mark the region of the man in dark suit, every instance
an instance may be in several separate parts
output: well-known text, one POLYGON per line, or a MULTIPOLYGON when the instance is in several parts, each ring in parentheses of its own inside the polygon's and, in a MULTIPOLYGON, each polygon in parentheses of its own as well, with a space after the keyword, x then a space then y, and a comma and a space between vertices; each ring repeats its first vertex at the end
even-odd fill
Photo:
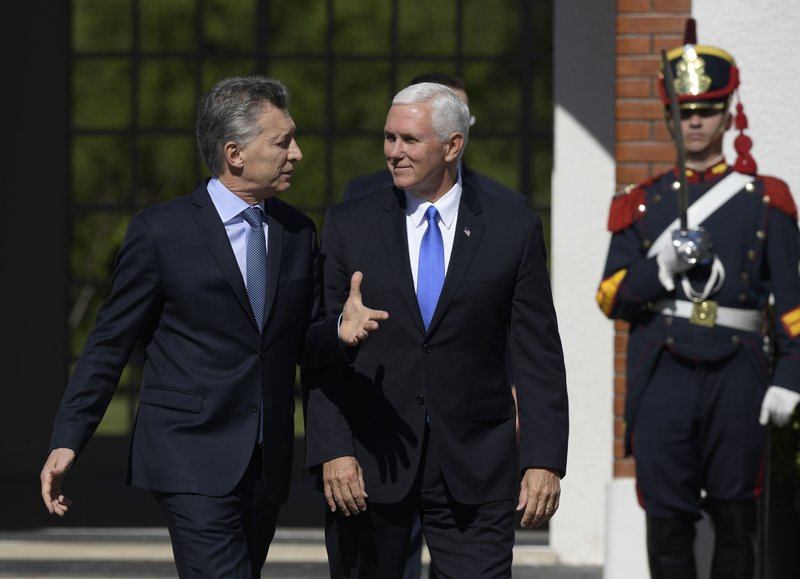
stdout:
MULTIPOLYGON (((216 84, 198 105, 197 138, 200 154, 214 176, 191 194, 147 209, 132 219, 117 258, 111 290, 72 375, 55 420, 49 456, 41 472, 41 492, 48 511, 63 517, 72 502, 62 494, 62 480, 101 420, 133 348, 141 341, 145 354, 139 407, 132 437, 126 483, 152 491, 169 529, 178 573, 182 578, 259 577, 275 530, 280 505, 287 500, 292 463, 295 362, 335 364, 346 359, 337 337, 336 318, 323 319, 316 233, 311 219, 275 197, 290 187, 294 168, 303 156, 294 138, 295 126, 287 108, 288 90, 276 80, 253 76, 226 79, 216 84)), ((341 339, 353 344, 378 323, 354 301, 347 306, 339 332, 341 339)))
POLYGON ((547 269, 541 220, 533 211, 474 188, 459 178, 458 164, 469 134, 469 108, 448 88, 432 82, 408 86, 395 96, 385 124, 384 152, 395 185, 329 209, 326 218, 321 251, 325 270, 325 301, 333 314, 343 307, 352 274, 363 275, 361 294, 364 304, 379 305, 391 316, 354 350, 351 364, 340 372, 310 373, 306 381, 306 467, 321 470, 321 483, 327 504, 326 539, 332 577, 402 578, 414 516, 419 516, 438 577, 511 577, 515 505, 524 527, 539 525, 548 520, 559 506, 561 476, 565 474, 568 430, 568 409, 564 363, 547 269), (521 483, 514 467, 518 460, 515 432, 515 406, 504 360, 508 342, 515 371, 519 406, 521 483))
MULTIPOLYGON (((527 200, 523 195, 501 183, 475 171, 460 158, 458 165, 459 172, 464 182, 477 189, 521 205, 527 204, 527 200)), ((343 197, 345 201, 393 186, 392 173, 386 168, 373 173, 357 177, 347 183, 343 197)), ((422 573, 422 531, 420 522, 417 518, 412 529, 408 559, 406 563, 403 579, 418 579, 422 573)), ((441 84, 449 88, 469 107, 469 101, 464 82, 459 77, 441 72, 429 72, 418 75, 411 79, 409 85, 429 82, 441 84)), ((515 397, 515 388, 513 384, 513 372, 507 355, 508 376, 512 383, 512 393, 515 397)), ((428 575, 429 579, 435 579, 435 569, 430 566, 428 575)), ((476 120, 474 115, 470 115, 470 127, 474 126, 476 120)))

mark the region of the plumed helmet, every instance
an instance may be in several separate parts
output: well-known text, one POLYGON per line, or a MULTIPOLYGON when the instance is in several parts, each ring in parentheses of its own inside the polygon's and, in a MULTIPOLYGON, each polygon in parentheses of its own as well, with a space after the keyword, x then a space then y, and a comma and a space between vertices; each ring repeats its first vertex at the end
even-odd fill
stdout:
MULTIPOLYGON (((683 44, 666 52, 667 61, 671 68, 678 105, 681 110, 710 109, 728 111, 733 95, 737 95, 736 113, 734 124, 739 133, 734 142, 737 158, 734 167, 737 171, 748 174, 756 174, 757 164, 750 153, 752 146, 752 139, 743 132, 749 126, 741 101, 738 97, 738 89, 740 82, 739 70, 732 55, 723 49, 713 46, 697 44, 696 20, 687 19, 684 35, 683 44)), ((665 78, 663 64, 659 70, 658 87, 661 99, 667 112, 669 107, 669 98, 664 87, 665 78)))
MULTIPOLYGON (((697 43, 695 19, 689 19, 686 25, 683 45, 667 51, 667 60, 671 67, 678 104, 681 109, 707 108, 726 109, 734 92, 739 85, 739 71, 731 54, 721 48, 697 43)), ((660 69, 658 86, 661 99, 665 106, 669 106, 669 100, 664 87, 664 72, 660 69)))

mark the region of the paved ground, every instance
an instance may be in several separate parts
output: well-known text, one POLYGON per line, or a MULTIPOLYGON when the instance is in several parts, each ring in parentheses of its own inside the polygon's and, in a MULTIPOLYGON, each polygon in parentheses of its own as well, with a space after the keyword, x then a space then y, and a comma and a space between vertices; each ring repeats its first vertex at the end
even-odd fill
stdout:
MULTIPOLYGON (((0 532, 0 578, 31 579, 176 579, 168 538, 164 529, 74 529, 64 528, 14 532, 0 532)), ((314 529, 279 529, 263 573, 265 578, 308 579, 328 579, 328 573, 321 531, 314 529)), ((513 572, 515 579, 602 579, 601 567, 572 567, 560 565, 546 544, 546 532, 525 532, 517 541, 513 572)))

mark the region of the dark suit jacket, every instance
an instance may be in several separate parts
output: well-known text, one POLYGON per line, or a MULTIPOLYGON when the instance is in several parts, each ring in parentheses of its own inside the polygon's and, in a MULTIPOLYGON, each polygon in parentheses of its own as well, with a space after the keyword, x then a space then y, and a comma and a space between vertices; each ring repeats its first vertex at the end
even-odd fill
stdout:
MULTIPOLYGON (((137 487, 164 492, 184 492, 220 496, 230 492, 241 477, 251 457, 257 436, 259 396, 264 396, 264 463, 268 497, 275 504, 286 501, 291 473, 293 439, 295 364, 302 357, 308 324, 323 314, 315 227, 309 218, 278 199, 268 199, 269 272, 265 330, 259 335, 242 276, 223 225, 204 185, 190 195, 149 208, 132 219, 117 259, 110 296, 98 314, 96 325, 74 370, 55 420, 51 448, 66 447, 80 453, 101 419, 135 344, 143 342, 145 356, 138 413, 132 435, 127 482, 137 487)), ((336 352, 323 346, 324 337, 337 344, 335 323, 318 323, 309 335, 312 350, 336 352)))
MULTIPOLYGON (((518 192, 480 173, 474 171, 462 161, 461 170, 464 185, 469 185, 476 189, 481 190, 506 200, 523 205, 527 204, 526 198, 518 192)), ((392 186, 393 182, 391 175, 387 168, 374 173, 357 177, 346 184, 343 196, 344 201, 352 199, 392 186)))
POLYGON ((362 297, 366 306, 388 310, 390 317, 360 345, 353 363, 337 381, 329 373, 308 377, 307 388, 307 467, 313 468, 335 457, 354 454, 363 468, 369 501, 392 504, 407 496, 417 472, 427 414, 447 485, 458 501, 471 504, 515 498, 518 490, 517 447, 515 440, 515 409, 505 365, 506 344, 508 340, 516 375, 521 427, 520 467, 547 467, 565 473, 568 419, 564 363, 548 274, 541 221, 533 211, 468 186, 463 189, 454 244, 442 293, 428 332, 424 329, 417 302, 409 263, 403 191, 390 188, 332 207, 326 216, 322 246, 325 274, 325 299, 332 312, 340 311, 348 293, 348 280, 354 271, 363 271, 362 297))

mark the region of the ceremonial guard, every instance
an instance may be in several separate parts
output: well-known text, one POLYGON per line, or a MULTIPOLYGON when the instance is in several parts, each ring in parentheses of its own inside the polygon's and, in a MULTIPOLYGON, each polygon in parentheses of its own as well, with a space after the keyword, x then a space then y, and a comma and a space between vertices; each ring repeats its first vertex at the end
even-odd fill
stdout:
POLYGON ((756 499, 762 489, 765 423, 786 424, 800 397, 800 238, 797 225, 797 210, 787 185, 777 178, 759 175, 750 151, 752 142, 744 132, 748 125, 737 91, 740 74, 733 57, 721 48, 697 44, 694 20, 689 20, 683 45, 664 53, 658 85, 678 152, 677 168, 617 194, 612 200, 608 224, 612 236, 597 302, 606 317, 629 321, 625 423, 626 452, 635 456, 638 498, 646 513, 648 558, 652 579, 696 578, 694 551, 695 524, 704 510, 710 517, 716 533, 711 577, 752 579, 755 559, 756 499), (731 167, 723 156, 723 134, 734 124, 739 133, 734 142, 737 158, 731 167), (735 116, 730 110, 736 96, 735 116))

